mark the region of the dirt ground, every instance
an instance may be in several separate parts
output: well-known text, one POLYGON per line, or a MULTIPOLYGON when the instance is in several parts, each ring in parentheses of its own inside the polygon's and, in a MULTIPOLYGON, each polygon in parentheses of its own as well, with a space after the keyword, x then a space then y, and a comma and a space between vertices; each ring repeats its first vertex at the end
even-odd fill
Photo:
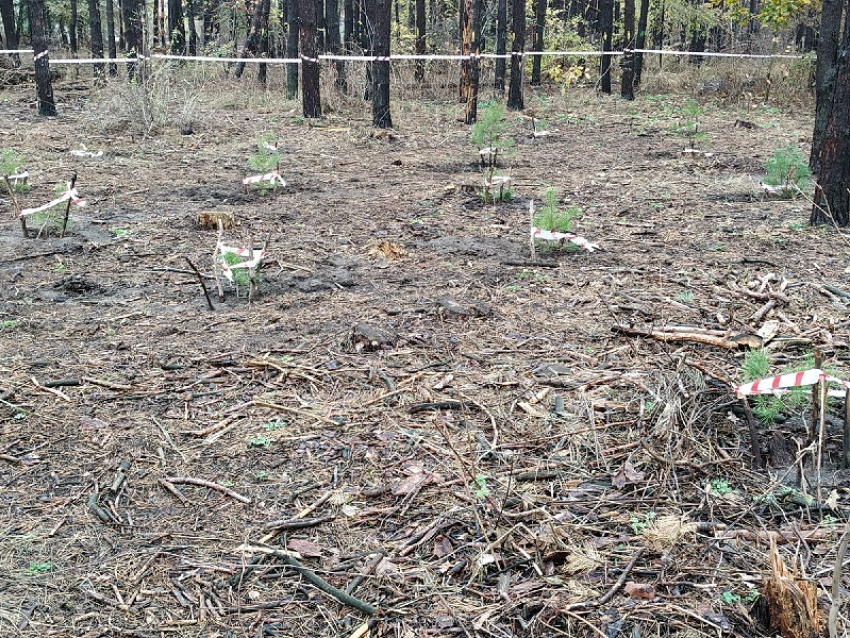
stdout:
MULTIPOLYGON (((65 239, 49 223, 38 238, 24 240, 5 192, 0 233, 0 424, 0 535, 0 634, 7 636, 349 636, 365 630, 388 636, 759 636, 779 633, 766 625, 765 580, 771 573, 771 540, 817 598, 823 633, 833 594, 833 566, 846 519, 848 474, 838 470, 842 404, 831 408, 822 472, 814 474, 805 447, 808 406, 758 431, 766 468, 756 467, 746 422, 729 384, 742 382, 743 348, 769 319, 778 330, 768 345, 778 372, 818 348, 837 377, 847 377, 849 247, 835 229, 807 227, 809 203, 765 198, 758 185, 766 158, 789 143, 808 153, 811 111, 702 101, 699 148, 712 155, 682 157, 687 142, 677 131, 689 95, 643 96, 633 103, 598 96, 592 88, 528 93, 529 113, 545 119, 553 135, 532 141, 530 119, 506 115, 518 152, 504 162, 516 190, 513 202, 483 205, 478 192, 482 172, 457 103, 425 97, 397 102, 392 135, 373 134, 365 107, 344 102, 318 124, 300 120, 298 104, 234 84, 208 85, 199 93, 192 135, 169 126, 145 136, 105 128, 110 114, 97 115, 99 97, 78 80, 57 85, 60 118, 35 118, 30 86, 0 90, 0 144, 23 155, 33 189, 20 197, 22 207, 42 204, 74 173, 86 207, 74 207, 65 239), (238 225, 225 231, 226 244, 268 243, 259 297, 249 304, 243 288, 219 302, 211 278, 212 312, 185 258, 209 275, 217 233, 197 225, 204 211, 232 212, 238 225), (542 249, 531 263, 528 210, 549 184, 584 211, 574 230, 601 247, 596 252, 542 249), (242 190, 250 156, 264 132, 277 136, 286 186, 266 194, 242 190), (721 344, 652 338, 651 332, 711 335, 721 344), (81 142, 103 157, 72 157, 81 142), (322 592, 313 575, 338 589, 322 592)), ((838 636, 850 626, 841 609, 838 636)), ((835 585, 844 601, 849 578, 835 585)))

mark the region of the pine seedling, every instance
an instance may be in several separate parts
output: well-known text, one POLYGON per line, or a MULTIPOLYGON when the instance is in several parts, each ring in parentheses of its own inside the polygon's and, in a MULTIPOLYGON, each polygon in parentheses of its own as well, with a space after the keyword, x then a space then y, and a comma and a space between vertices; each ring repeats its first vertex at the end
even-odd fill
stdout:
POLYGON ((506 135, 507 125, 503 118, 504 108, 500 103, 493 103, 480 110, 477 120, 473 127, 471 138, 472 143, 478 148, 482 165, 492 168, 496 163, 498 155, 509 151, 514 145, 514 140, 506 135))
POLYGON ((576 205, 572 205, 562 209, 559 206, 557 189, 553 187, 547 187, 543 194, 543 205, 535 214, 533 220, 534 225, 541 229, 555 232, 566 233, 571 232, 572 221, 581 216, 582 212, 580 208, 576 205))
POLYGON ((807 160, 796 146, 792 144, 775 150, 771 158, 766 161, 765 165, 766 175, 762 184, 774 188, 765 190, 773 194, 778 194, 784 197, 792 197, 808 188, 811 174, 807 160))
POLYGON ((0 150, 0 177, 6 178, 11 188, 14 193, 23 193, 28 192, 31 188, 27 180, 27 174, 23 167, 23 160, 12 148, 4 148, 0 150))
MULTIPOLYGON (((256 143, 257 151, 249 157, 248 162, 249 166, 258 173, 268 173, 278 169, 280 160, 280 154, 277 149, 277 142, 275 136, 269 132, 259 137, 256 143)), ((275 189, 278 184, 273 181, 261 181, 252 185, 262 193, 275 189)))

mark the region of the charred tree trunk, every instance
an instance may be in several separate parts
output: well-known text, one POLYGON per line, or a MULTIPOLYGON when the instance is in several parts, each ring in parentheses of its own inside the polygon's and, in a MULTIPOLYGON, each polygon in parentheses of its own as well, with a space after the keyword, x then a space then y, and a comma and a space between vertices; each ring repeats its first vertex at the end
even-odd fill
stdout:
MULTIPOLYGON (((641 0, 637 29, 635 48, 640 50, 645 48, 648 23, 649 4, 649 0, 641 0)), ((639 86, 641 80, 644 56, 643 52, 636 52, 634 62, 634 80, 633 82, 635 87, 639 86)))
MULTIPOLYGON (((496 39, 496 54, 502 56, 506 55, 507 39, 507 0, 497 0, 496 39)), ((503 95, 505 87, 506 61, 504 58, 497 58, 495 64, 495 75, 494 88, 499 95, 503 95)))
MULTIPOLYGON (((2 18, 4 29, 4 35, 7 49, 14 50, 18 49, 19 44, 17 35, 13 0, 0 0, 0 18, 2 18)), ((13 66, 18 67, 21 65, 19 53, 12 54, 13 66)))
MULTIPOLYGON (((104 51, 99 0, 88 0, 90 34, 92 54, 92 58, 102 59, 104 56, 104 51)), ((94 73, 95 83, 103 82, 104 64, 96 64, 94 67, 94 73)))
MULTIPOLYGON (((188 54, 192 56, 197 55, 198 51, 198 35, 195 20, 196 16, 195 5, 195 0, 186 0, 186 11, 189 35, 188 38, 188 54)), ((268 9, 266 12, 266 17, 268 14, 268 9)))
POLYGON ((831 99, 835 82, 836 66, 839 44, 840 28, 842 13, 846 0, 823 0, 821 27, 818 40, 816 75, 816 107, 815 120, 809 166, 813 173, 819 173, 819 156, 832 104, 831 99))
POLYGON ((814 203, 810 220, 812 224, 834 223, 839 226, 844 227, 850 224, 850 141, 850 9, 846 9, 844 19, 844 33, 835 66, 835 79, 830 102, 830 109, 825 132, 820 146, 818 163, 820 168, 814 203))
MULTIPOLYGON (((390 63, 388 59, 373 62, 372 80, 373 84, 372 99, 373 125, 377 128, 386 129, 392 127, 390 108, 390 63)), ((373 4, 375 10, 372 18, 374 22, 374 55, 387 58, 390 54, 391 39, 392 9, 391 0, 376 0, 373 4)))
MULTIPOLYGON (((264 0, 255 0, 253 16, 249 33, 243 48, 241 58, 253 57, 258 53, 263 32, 267 25, 268 21, 268 17, 265 11, 269 6, 264 0)), ((235 77, 239 78, 243 74, 246 62, 240 62, 237 66, 235 73, 235 77)))
POLYGON ((168 9, 167 13, 168 29, 168 35, 171 53, 177 55, 181 55, 185 53, 186 36, 185 34, 184 19, 182 4, 182 0, 168 0, 168 9))
POLYGON ((344 10, 343 27, 343 46, 345 53, 349 54, 353 52, 354 28, 354 0, 344 0, 343 6, 344 10))
MULTIPOLYGON (((144 56, 143 29, 143 19, 144 5, 141 0, 123 0, 121 6, 125 50, 128 55, 137 57, 144 56)), ((141 75, 142 69, 137 69, 135 62, 128 64, 128 75, 131 80, 135 79, 137 72, 141 75)))
POLYGON ((482 0, 464 0, 471 5, 471 19, 468 26, 470 32, 469 69, 467 92, 465 99, 466 106, 465 119, 465 124, 473 124, 477 119, 477 109, 480 81, 480 56, 483 16, 484 9, 482 0))
POLYGON ((203 18, 204 42, 209 43, 218 36, 220 31, 219 18, 219 0, 205 0, 203 3, 203 18))
POLYGON ((507 106, 508 110, 520 110, 524 109, 523 89, 524 55, 526 17, 524 0, 512 0, 512 24, 513 36, 511 66, 511 73, 507 106))
MULTIPOLYGON (((287 0, 287 26, 286 57, 290 59, 297 59, 299 51, 298 45, 299 43, 299 5, 298 0, 287 0)), ((297 98, 299 81, 298 77, 299 71, 299 65, 290 63, 286 65, 287 88, 287 98, 293 99, 297 98)))
POLYGON ((44 116, 56 116, 57 112, 53 94, 47 51, 48 47, 48 32, 45 17, 45 11, 44 0, 29 0, 31 40, 35 59, 35 77, 37 93, 38 114, 44 116))
POLYGON ((600 86, 602 93, 611 95, 611 77, 612 57, 609 53, 612 51, 613 39, 613 24, 614 4, 613 0, 600 0, 600 24, 602 32, 602 53, 600 65, 600 86))
MULTIPOLYGON (((532 41, 532 51, 540 53, 544 50, 544 35, 547 4, 547 0, 533 0, 532 6, 535 19, 535 26, 532 41)), ((541 70, 542 56, 536 54, 532 59, 532 64, 531 85, 536 86, 541 85, 541 70)))
POLYGON ((326 43, 325 38, 327 22, 326 17, 324 0, 315 0, 316 22, 317 46, 317 52, 322 53, 326 52, 326 43))
MULTIPOLYGON (((473 0, 458 0, 458 7, 459 33, 461 44, 461 52, 463 56, 468 56, 471 49, 471 29, 472 7, 473 0)), ((470 65, 469 58, 465 57, 461 62, 460 66, 459 95, 459 100, 462 104, 467 98, 469 90, 470 74, 470 65)))
MULTIPOLYGON (((327 24, 327 41, 328 51, 332 54, 337 54, 341 53, 339 0, 326 0, 327 24)), ((345 62, 341 60, 333 60, 333 66, 336 72, 335 84, 338 90, 343 92, 347 92, 346 70, 345 62)))
MULTIPOLYGON (((271 0, 261 0, 262 7, 261 12, 261 21, 259 27, 259 31, 257 52, 262 57, 268 57, 269 43, 269 19, 271 4, 271 0)), ((258 82, 264 86, 267 84, 267 63, 258 63, 258 82)), ((187 0, 187 4, 191 5, 192 0, 187 0)), ((191 37, 190 39, 190 50, 191 48, 191 37)), ((190 26, 190 33, 193 31, 190 26)))
MULTIPOLYGON (((426 4, 425 0, 415 0, 415 23, 416 33, 415 48, 416 54, 421 56, 426 54, 426 30, 427 26, 426 15, 426 4)), ((414 78, 416 82, 420 83, 424 82, 424 78, 425 60, 417 60, 415 64, 414 78)))
POLYGON ((69 44, 72 54, 76 54, 78 49, 77 33, 78 23, 78 0, 70 0, 69 36, 69 44))
POLYGON ((322 115, 320 99, 319 66, 316 37, 316 4, 314 0, 299 0, 300 34, 301 58, 302 62, 301 67, 302 102, 304 118, 318 118, 322 115))
MULTIPOLYGON (((114 60, 117 56, 115 33, 115 26, 114 7, 113 0, 105 0, 106 12, 107 40, 107 45, 108 57, 114 60)), ((108 67, 108 72, 111 77, 117 75, 117 64, 111 61, 108 67)))
POLYGON ((621 65, 621 98, 628 100, 634 100, 634 53, 632 50, 634 46, 635 8, 635 0, 625 0, 623 14, 623 43, 622 47, 625 52, 621 65))
MULTIPOLYGON (((358 0, 360 4, 359 25, 359 36, 361 49, 369 56, 375 55, 374 42, 374 26, 375 6, 376 0, 358 0)), ((372 78, 373 68, 373 62, 364 63, 365 71, 364 101, 372 101, 373 80, 372 78)))

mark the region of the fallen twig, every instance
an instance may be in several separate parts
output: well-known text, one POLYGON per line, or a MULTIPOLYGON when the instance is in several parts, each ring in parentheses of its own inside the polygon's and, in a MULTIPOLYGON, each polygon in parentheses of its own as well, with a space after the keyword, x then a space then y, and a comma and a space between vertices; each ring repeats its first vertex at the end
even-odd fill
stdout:
POLYGON ((190 484, 205 487, 222 493, 243 503, 248 504, 252 501, 250 498, 242 495, 220 484, 202 479, 191 477, 166 477, 166 482, 173 484, 190 484))

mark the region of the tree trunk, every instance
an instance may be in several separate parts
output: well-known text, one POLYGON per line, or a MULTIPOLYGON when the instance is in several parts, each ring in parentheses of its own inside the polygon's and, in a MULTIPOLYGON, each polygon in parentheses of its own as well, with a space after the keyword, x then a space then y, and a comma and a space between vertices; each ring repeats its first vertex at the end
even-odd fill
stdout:
MULTIPOLYGON (((104 56, 104 51, 99 0, 88 0, 91 46, 93 58, 102 59, 104 56)), ((94 67, 94 74, 95 82, 99 83, 103 81, 104 65, 97 63, 94 67)))
POLYGON ((45 17, 45 11, 44 0, 29 0, 31 41, 35 59, 35 77, 37 92, 38 114, 44 116, 56 116, 57 112, 53 94, 47 51, 48 45, 48 32, 45 17))
POLYGON ((607 53, 612 52, 613 36, 613 15, 614 4, 613 0, 600 0, 599 6, 600 16, 600 24, 602 31, 602 53, 600 67, 600 83, 602 93, 611 95, 611 76, 612 56, 607 53))
MULTIPOLYGON (((186 11, 189 35, 188 40, 188 54, 191 56, 197 55, 198 51, 198 35, 195 20, 196 16, 194 0, 186 0, 186 11)), ((266 16, 268 16, 268 8, 266 11, 266 16)))
POLYGON ((850 8, 844 15, 844 33, 835 68, 835 80, 831 98, 830 110, 825 133, 821 143, 818 162, 820 171, 813 207, 810 220, 812 224, 834 223, 839 226, 844 227, 850 224, 850 141, 850 8))
MULTIPOLYGON (((255 0, 253 16, 248 36, 243 47, 241 58, 253 57, 258 52, 263 31, 267 22, 267 16, 263 13, 267 6, 265 0, 255 0)), ((240 78, 244 71, 246 62, 239 62, 235 72, 235 77, 240 78)))
MULTIPOLYGON (((299 41, 299 16, 298 12, 299 6, 298 0, 287 0, 287 26, 286 57, 290 59, 297 59, 299 51, 298 47, 299 41)), ((287 95, 288 99, 293 99, 297 98, 299 81, 298 77, 299 69, 299 65, 295 64, 286 64, 287 90, 287 95)))
MULTIPOLYGON (((143 44, 143 21, 144 5, 141 0, 123 0, 121 6, 125 50, 128 55, 137 56, 144 55, 143 44)), ((138 70, 141 74, 141 69, 137 69, 135 62, 128 64, 128 75, 131 80, 135 78, 138 70)))
MULTIPOLYGON (((426 17, 426 5, 425 0, 415 0, 415 21, 416 33, 415 48, 416 54, 421 56, 426 54, 426 28, 427 24, 426 17)), ((424 83, 424 78, 425 60, 417 60, 415 64, 414 78, 417 83, 424 83)))
MULTIPOLYGON (((547 4, 547 0, 533 0, 532 6, 535 19, 535 26, 532 41, 532 51, 541 53, 544 49, 544 35, 547 4)), ((532 59, 532 64, 531 85, 536 86, 541 85, 541 70, 542 56, 536 54, 532 59)))
POLYGON ((316 4, 314 0, 299 0, 301 60, 301 72, 303 117, 308 118, 318 118, 322 116, 320 99, 319 66, 316 38, 316 4))
POLYGON ((219 0, 205 0, 203 4, 203 8, 204 40, 205 44, 212 42, 214 38, 218 36, 220 31, 218 14, 219 8, 219 0))
MULTIPOLYGON (((257 50, 258 54, 262 57, 268 57, 269 45, 269 19, 271 4, 271 0, 261 0, 261 21, 259 27, 259 32, 257 50)), ((267 83, 267 63, 258 63, 258 80, 261 85, 265 86, 267 83)), ((190 6, 193 0, 187 0, 190 6)))
POLYGON ((524 0, 512 0, 512 28, 514 36, 512 46, 511 73, 507 106, 508 110, 520 110, 524 109, 523 90, 524 55, 526 17, 524 0))
POLYGON ((76 54, 78 49, 77 33, 78 17, 78 4, 77 0, 70 0, 69 36, 69 43, 72 54, 76 54))
POLYGON ((477 108, 480 79, 480 61, 481 37, 484 9, 482 0, 463 0, 471 5, 471 19, 467 26, 470 32, 470 49, 467 53, 471 56, 468 67, 468 76, 467 93, 464 100, 466 104, 465 124, 473 124, 477 119, 477 108))
MULTIPOLYGON (((332 54, 337 54, 341 53, 339 0, 326 0, 327 24, 327 41, 328 51, 332 54)), ((346 69, 344 61, 338 60, 334 60, 332 63, 336 73, 335 84, 338 90, 342 91, 343 93, 347 92, 346 69)))
POLYGON ((177 55, 181 55, 185 53, 186 36, 185 34, 184 19, 182 4, 182 0, 167 0, 168 9, 167 13, 168 33, 171 53, 177 55))
POLYGON ((635 0, 625 0, 623 14, 623 31, 622 38, 623 42, 622 47, 625 51, 621 65, 621 98, 628 100, 634 100, 634 52, 631 50, 634 46, 635 8, 635 0))
MULTIPOLYGON (((458 24, 462 55, 468 56, 471 49, 471 43, 469 39, 471 35, 472 4, 473 0, 458 0, 458 24)), ((469 62, 469 58, 467 57, 461 60, 460 66, 459 93, 458 98, 461 103, 466 101, 469 90, 470 75, 469 62)))
MULTIPOLYGON (((114 59, 117 57, 115 34, 115 25, 113 0, 105 0, 106 12, 107 38, 107 49, 109 58, 114 59)), ((117 75, 117 63, 111 62, 108 66, 108 72, 111 77, 117 75)))
MULTIPOLYGON (((507 0, 497 0, 496 39, 496 55, 505 55, 507 43, 507 0)), ((495 64, 495 76, 494 87, 497 93, 501 96, 504 92, 505 87, 506 61, 504 58, 497 58, 495 64)))
POLYGON ((317 46, 317 52, 322 53, 326 52, 326 46, 325 37, 327 21, 326 21, 324 0, 315 0, 316 20, 317 46))
MULTIPOLYGON (((0 0, 0 17, 2 17, 4 28, 4 35, 7 48, 14 50, 18 49, 19 44, 17 35, 14 8, 13 0, 0 0)), ((16 68, 20 66, 20 57, 18 53, 12 54, 13 64, 16 68)))
MULTIPOLYGON (((638 22, 636 40, 636 49, 644 49, 646 44, 646 39, 648 22, 649 4, 650 0, 641 0, 638 22)), ((641 80, 644 56, 643 52, 636 52, 634 62, 634 79, 633 83, 635 87, 639 86, 641 80)))
POLYGON ((819 173, 819 156, 832 104, 831 98, 833 91, 841 21, 843 7, 846 0, 823 0, 821 27, 818 40, 816 75, 816 107, 815 120, 809 166, 813 173, 819 173))
MULTIPOLYGON (((372 98, 373 125, 377 128, 385 129, 392 127, 390 108, 390 61, 381 61, 373 62, 372 81, 373 85, 372 98)), ((374 56, 389 57, 391 42, 392 7, 391 0, 376 0, 373 4, 374 10, 372 17, 374 24, 374 56)))
MULTIPOLYGON (((361 10, 358 17, 359 23, 358 27, 360 44, 361 48, 367 55, 371 56, 375 55, 374 44, 374 26, 375 4, 376 0, 359 0, 361 10)), ((373 67, 373 63, 368 61, 364 64, 365 70, 364 101, 372 101, 373 82, 372 77, 373 67)))
POLYGON ((354 32, 354 22, 355 24, 354 13, 355 7, 354 0, 344 0, 343 37, 343 46, 345 53, 349 54, 353 52, 353 41, 355 37, 354 32))

